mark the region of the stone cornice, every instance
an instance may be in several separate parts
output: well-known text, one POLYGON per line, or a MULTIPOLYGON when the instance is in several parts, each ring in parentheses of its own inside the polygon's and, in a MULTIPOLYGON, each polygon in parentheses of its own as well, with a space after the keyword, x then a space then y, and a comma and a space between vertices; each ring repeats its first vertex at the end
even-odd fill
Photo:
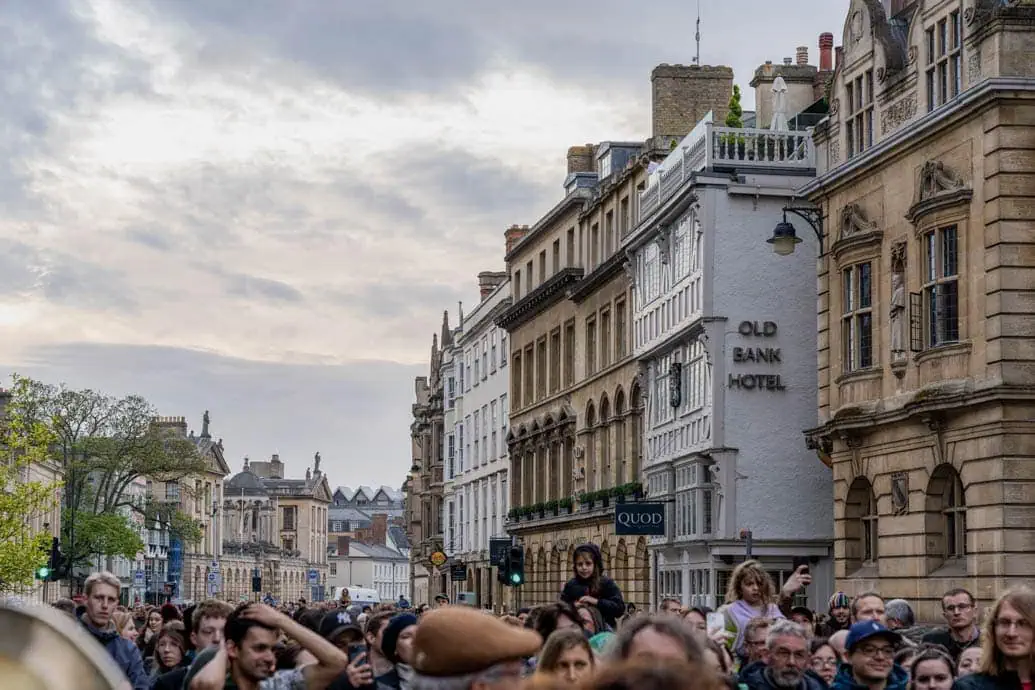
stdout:
POLYGON ((568 294, 568 298, 579 304, 612 279, 623 273, 623 265, 626 260, 626 253, 619 250, 582 279, 568 294))
POLYGON ((553 222, 569 209, 578 205, 584 205, 592 201, 592 191, 583 188, 575 190, 559 202, 541 218, 535 224, 524 237, 522 237, 506 255, 505 260, 508 264, 523 252, 534 244, 535 239, 547 229, 551 227, 553 222))
POLYGON ((987 79, 960 95, 957 101, 946 107, 939 108, 902 127, 860 155, 814 179, 797 191, 799 196, 807 197, 830 193, 835 189, 847 184, 886 161, 892 156, 899 157, 924 144, 927 138, 955 123, 957 119, 969 114, 997 96, 1027 94, 1035 97, 1035 82, 1029 78, 1017 77, 996 77, 987 79))
POLYGON ((496 325, 511 332, 563 298, 569 288, 577 284, 582 278, 585 271, 581 268, 566 268, 559 271, 530 293, 507 309, 495 319, 496 325))

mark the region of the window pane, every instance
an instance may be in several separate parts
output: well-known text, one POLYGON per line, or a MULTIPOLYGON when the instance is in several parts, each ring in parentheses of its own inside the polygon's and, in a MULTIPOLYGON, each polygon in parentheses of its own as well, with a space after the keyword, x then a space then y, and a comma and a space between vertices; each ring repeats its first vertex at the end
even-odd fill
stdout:
POLYGON ((935 90, 935 79, 934 70, 927 71, 927 93, 928 111, 933 110, 937 105, 935 90))
POLYGON ((947 24, 946 20, 943 20, 938 23, 938 56, 944 56, 947 51, 947 24))
POLYGON ((945 343, 957 342, 959 338, 958 311, 958 285, 956 281, 939 284, 937 293, 939 302, 937 310, 941 321, 939 330, 940 342, 945 343))
POLYGON ((859 289, 858 287, 859 303, 859 308, 867 308, 871 306, 871 263, 864 263, 857 266, 859 289))
POLYGON ((843 314, 849 313, 854 309, 855 303, 853 297, 853 272, 850 268, 843 271, 843 314))
POLYGON ((957 229, 954 225, 942 230, 941 233, 942 244, 941 251, 942 256, 941 275, 944 277, 950 277, 958 274, 957 239, 957 229))
POLYGON ((936 246, 935 233, 928 233, 925 237, 925 266, 926 282, 932 282, 937 278, 938 274, 936 246))
POLYGON ((866 313, 857 317, 859 322, 857 328, 859 340, 859 367, 865 369, 873 366, 872 355, 872 313, 866 313))

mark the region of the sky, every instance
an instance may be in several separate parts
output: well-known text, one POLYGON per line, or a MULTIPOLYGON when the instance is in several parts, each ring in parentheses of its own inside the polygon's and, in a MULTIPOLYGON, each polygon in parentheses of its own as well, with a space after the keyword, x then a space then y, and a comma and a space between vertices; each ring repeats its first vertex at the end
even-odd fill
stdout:
MULTIPOLYGON (((547 1, 423 0, 11 0, 0 4, 0 371, 117 395, 142 394, 165 416, 186 416, 196 432, 209 409, 212 435, 223 438, 231 470, 279 452, 290 476, 301 477, 318 450, 331 485, 402 484, 410 465, 409 429, 415 377, 427 374, 431 341, 447 309, 455 326, 458 302, 475 306, 478 271, 503 269, 503 229, 512 224, 532 224, 561 197, 567 147, 602 140, 643 140, 650 136, 650 69, 658 63, 692 63, 697 6, 689 0, 657 0, 646 5, 615 0, 584 4, 547 1)), ((701 0, 702 64, 733 66, 747 110, 753 106, 750 76, 766 59, 778 63, 804 44, 818 63, 818 34, 830 30, 839 44, 849 0, 797 0, 779 14, 768 0, 701 0)))

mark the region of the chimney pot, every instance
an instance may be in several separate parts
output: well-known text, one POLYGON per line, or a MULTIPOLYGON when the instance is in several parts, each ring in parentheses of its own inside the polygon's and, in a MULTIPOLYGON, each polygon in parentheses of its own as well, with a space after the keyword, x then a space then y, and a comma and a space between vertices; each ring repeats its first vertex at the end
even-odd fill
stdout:
POLYGON ((793 64, 793 58, 789 57, 785 57, 784 60, 784 64, 785 66, 789 66, 793 64))
POLYGON ((834 37, 832 33, 826 32, 819 35, 820 62, 819 67, 820 72, 828 72, 833 70, 833 57, 834 37))
POLYGON ((809 63, 808 46, 799 46, 796 50, 796 61, 797 65, 802 66, 808 65, 809 63))

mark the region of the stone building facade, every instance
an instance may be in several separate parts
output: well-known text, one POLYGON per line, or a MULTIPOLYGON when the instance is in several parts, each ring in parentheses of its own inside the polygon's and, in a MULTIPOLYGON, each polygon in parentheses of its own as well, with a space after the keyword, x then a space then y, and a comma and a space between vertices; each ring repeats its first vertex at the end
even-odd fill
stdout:
POLYGON ((490 561, 490 539, 507 537, 505 522, 508 506, 508 449, 506 441, 509 412, 508 344, 506 331, 495 325, 494 318, 511 306, 510 285, 505 272, 484 271, 478 274, 480 303, 462 318, 454 337, 451 362, 443 358, 443 379, 445 383, 445 435, 446 491, 443 505, 446 553, 456 564, 463 563, 467 573, 467 580, 450 582, 449 597, 455 601, 459 592, 473 592, 479 606, 496 609, 500 607, 502 593, 494 565, 490 561))
POLYGON ((653 606, 663 597, 678 599, 688 606, 721 606, 734 565, 745 557, 746 545, 739 532, 751 531, 754 555, 781 585, 794 570, 794 558, 809 557, 814 583, 797 603, 821 610, 833 589, 831 472, 801 445, 800 429, 814 421, 816 353, 812 334, 815 248, 791 258, 776 256, 764 241, 799 186, 814 175, 814 152, 808 132, 727 128, 706 119, 690 132, 651 175, 641 201, 642 217, 623 245, 633 268, 633 353, 641 364, 645 399, 643 480, 650 500, 666 503, 666 535, 651 538, 653 606), (744 142, 741 148, 723 145, 734 138, 744 142))
POLYGON ((939 596, 950 587, 966 586, 985 603, 1035 570, 1035 413, 1035 305, 1030 298, 1035 275, 1035 62, 1035 5, 1011 0, 884 2, 853 0, 844 26, 843 45, 832 88, 831 115, 815 132, 818 178, 801 191, 821 209, 825 222, 825 254, 819 262, 819 425, 807 432, 808 443, 832 463, 834 474, 836 574, 839 586, 850 593, 873 589, 914 602, 920 619, 937 619, 939 596))
MULTIPOLYGON (((411 425, 412 467, 404 486, 407 521, 407 534, 411 547, 410 553, 411 601, 415 606, 431 602, 436 594, 445 593, 448 588, 448 568, 432 562, 432 556, 443 553, 444 541, 442 514, 444 482, 444 408, 443 404, 444 386, 441 376, 442 351, 438 333, 433 338, 429 366, 429 375, 415 378, 415 401, 412 407, 413 421, 411 425)), ((453 338, 446 318, 441 335, 443 347, 449 347, 453 338)))

